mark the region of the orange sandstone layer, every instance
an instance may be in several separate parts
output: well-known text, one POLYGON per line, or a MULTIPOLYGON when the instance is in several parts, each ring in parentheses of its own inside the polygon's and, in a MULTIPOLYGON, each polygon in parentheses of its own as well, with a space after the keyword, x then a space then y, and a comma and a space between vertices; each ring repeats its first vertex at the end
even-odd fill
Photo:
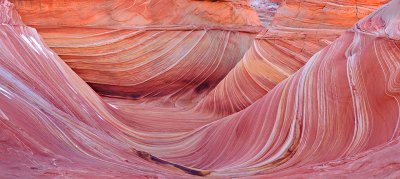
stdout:
POLYGON ((246 1, 196 1, 170 0, 168 1, 112 1, 79 1, 68 3, 61 1, 43 1, 37 2, 15 1, 16 6, 24 22, 37 28, 48 45, 81 77, 102 95, 146 101, 164 99, 162 104, 175 106, 192 105, 216 86, 245 54, 256 34, 263 29, 254 10, 250 8, 246 1), (126 20, 116 20, 117 16, 126 20))
POLYGON ((100 2, 84 1, 68 3, 60 1, 43 1, 37 2, 15 1, 18 10, 27 24, 35 26, 48 44, 74 71, 102 95, 134 99, 142 101, 161 101, 162 105, 186 107, 195 105, 200 106, 201 111, 227 115, 241 110, 264 95, 278 83, 299 69, 314 53, 327 45, 336 38, 345 27, 349 27, 358 19, 368 13, 359 13, 358 9, 362 7, 363 12, 378 7, 382 2, 366 2, 368 8, 350 1, 337 2, 337 7, 331 5, 335 2, 312 2, 296 3, 292 1, 282 2, 267 32, 263 32, 255 13, 245 1, 139 1, 132 4, 128 1, 100 2), (340 12, 345 11, 346 25, 340 24, 316 27, 308 22, 320 23, 335 16, 333 6, 340 12), (127 21, 117 21, 112 18, 114 13, 120 17, 127 17, 127 21), (326 5, 315 17, 309 13, 317 10, 321 5, 326 5), (169 8, 178 10, 170 11, 160 16, 167 4, 169 8), (228 77, 222 82, 229 72, 236 78, 228 77), (256 34, 261 32, 256 39, 252 44, 256 34), (146 23, 136 19, 147 19, 146 23), (296 17, 288 18, 295 13, 296 17), (229 15, 230 19, 221 14, 229 15), (239 79, 244 82, 234 82, 239 79), (213 19, 207 18, 212 14, 213 19), (219 88, 213 89, 220 83, 219 88))
MULTIPOLYGON (((351 27, 356 21, 370 13, 386 1, 292 1, 270 1, 281 4, 274 16, 273 20, 266 31, 259 34, 255 39, 252 46, 242 59, 228 75, 196 106, 196 110, 200 111, 209 112, 224 116, 229 115, 244 109, 259 99, 276 86, 277 84, 291 75, 303 66, 311 56, 321 49, 330 44, 347 28, 351 27)), ((259 12, 264 13, 261 7, 257 7, 259 12)))
POLYGON ((77 1, 55 0, 33 0, 29 1, 19 0, 14 0, 16 7, 24 22, 29 25, 42 26, 53 26, 58 27, 62 26, 73 27, 91 27, 126 28, 130 28, 133 26, 180 26, 184 25, 207 26, 256 26, 261 25, 256 13, 248 4, 245 0, 212 1, 190 0, 118 0, 114 1, 102 0, 83 0, 77 1))

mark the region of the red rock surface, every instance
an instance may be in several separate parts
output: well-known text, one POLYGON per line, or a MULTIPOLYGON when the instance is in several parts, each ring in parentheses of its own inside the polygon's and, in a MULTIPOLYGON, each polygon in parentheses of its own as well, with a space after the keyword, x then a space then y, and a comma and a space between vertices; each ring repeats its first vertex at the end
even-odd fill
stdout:
POLYGON ((274 21, 270 24, 267 31, 259 34, 256 38, 251 47, 243 58, 237 65, 211 93, 198 104, 197 110, 204 111, 211 111, 218 114, 228 115, 241 110, 245 108, 263 96, 280 82, 295 72, 306 63, 311 56, 319 50, 330 44, 344 31, 343 27, 349 27, 357 21, 357 19, 363 17, 385 1, 369 2, 363 2, 361 1, 356 3, 348 1, 334 2, 326 1, 322 2, 302 1, 299 4, 294 1, 262 1, 257 8, 259 13, 265 13, 262 9, 264 5, 268 9, 274 4, 281 4, 277 12, 273 17, 274 21), (333 17, 340 11, 346 21, 341 21, 333 17))
POLYGON ((95 178, 192 178, 198 176, 217 178, 241 177, 246 178, 338 178, 399 177, 399 111, 397 81, 400 52, 400 0, 394 0, 365 18, 361 19, 385 2, 381 1, 282 1, 267 29, 262 28, 256 14, 245 1, 133 1, 89 1, 14 1, 16 7, 6 0, 0 0, 0 113, 0 176, 4 178, 54 177, 95 178))
POLYGON ((41 1, 35 2, 15 1, 17 8, 25 23, 36 27, 46 42, 72 69, 98 92, 104 95, 125 98, 150 100, 154 98, 167 97, 166 102, 174 104, 178 100, 187 105, 199 99, 198 95, 204 95, 219 83, 243 56, 250 46, 255 35, 263 29, 255 11, 244 1, 219 2, 201 1, 137 1, 133 2, 124 0, 112 2, 108 1, 78 1, 64 5, 61 1, 41 1), (126 21, 119 21, 112 18, 114 13, 117 18, 127 17, 126 21), (79 20, 75 19, 67 20, 73 14, 79 14, 79 20), (136 19, 145 19, 144 23, 136 19), (160 16, 161 12, 168 12, 160 16), (166 11, 167 6, 170 10, 166 11))
POLYGON ((133 1, 129 0, 119 0, 115 1, 99 0, 66 1, 48 0, 33 0, 29 1, 19 0, 14 0, 19 13, 29 25, 64 26, 97 27, 130 28, 133 26, 145 26, 150 25, 154 26, 161 25, 175 26, 182 25, 199 25, 211 26, 232 25, 233 27, 250 25, 255 26, 260 25, 257 15, 245 0, 212 1, 206 0, 138 0, 133 1))

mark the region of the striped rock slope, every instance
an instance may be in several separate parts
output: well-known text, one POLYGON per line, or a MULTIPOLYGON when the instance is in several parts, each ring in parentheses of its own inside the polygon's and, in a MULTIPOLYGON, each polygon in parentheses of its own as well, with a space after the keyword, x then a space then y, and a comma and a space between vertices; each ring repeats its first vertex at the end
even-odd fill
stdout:
POLYGON ((328 1, 318 2, 305 1, 300 3, 295 3, 295 1, 260 1, 252 1, 261 5, 257 7, 258 13, 263 13, 262 5, 282 3, 267 30, 259 34, 255 39, 252 45, 243 58, 235 67, 196 107, 197 111, 209 112, 224 116, 229 115, 244 109, 263 96, 280 82, 295 72, 305 64, 312 55, 321 49, 330 44, 346 29, 343 28, 350 28, 358 19, 367 15, 375 9, 385 1, 367 2, 358 2, 348 1, 332 2, 328 1), (338 12, 342 13, 345 20, 340 21, 334 17, 338 12), (320 24, 317 26, 312 24, 314 23, 320 24), (321 6, 325 7, 322 9, 318 8, 321 6))
MULTIPOLYGON (((122 24, 92 28, 86 25, 100 20, 88 18, 82 26, 59 27, 34 24, 43 35, 43 40, 35 29, 24 25, 14 9, 14 5, 6 0, 0 0, 0 130, 0 174, 1 178, 60 177, 83 178, 95 177, 100 178, 194 178, 202 176, 212 178, 290 178, 385 177, 394 178, 399 176, 399 110, 397 80, 400 52, 400 0, 394 0, 359 21, 349 30, 343 30, 347 24, 332 22, 336 26, 332 31, 312 27, 301 30, 277 25, 265 30, 257 23, 243 25, 242 21, 231 21, 227 24, 199 29, 198 23, 194 26, 180 25, 167 30, 163 23, 160 27, 122 28, 122 24), (222 103, 227 101, 234 101, 242 106, 223 104, 219 108, 212 107, 212 103, 222 103), (190 75, 192 82, 182 84, 177 81, 190 75), (91 78, 104 82, 96 88, 93 82, 86 79, 91 78), (225 96, 225 100, 209 100, 210 96, 225 96), (108 87, 104 81, 115 83, 120 86, 108 87), (122 82, 132 84, 127 92, 122 82), (152 83, 172 81, 166 85, 152 83), (99 59, 98 54, 108 56, 99 59), (140 68, 141 73, 131 69, 140 68), (223 90, 229 86, 234 90, 223 90), (149 92, 145 94, 134 90, 149 92), (240 96, 248 98, 243 101, 240 96), (333 40, 342 32, 338 39, 333 40), (228 92, 232 95, 221 94, 228 92)), ((60 1, 54 4, 40 5, 36 11, 58 9, 60 1)), ((232 7, 247 7, 242 0, 226 3, 232 7)), ((279 12, 283 12, 290 1, 284 1, 274 18, 281 18, 279 12)), ((378 7, 376 2, 366 2, 357 7, 378 7)), ((23 21, 30 22, 24 15, 24 8, 19 8, 23 21)), ((128 15, 130 11, 123 11, 117 17, 128 15)), ((194 2, 208 4, 225 2, 194 2)), ((142 1, 149 4, 162 1, 142 1)), ((14 2, 18 6, 27 2, 14 2)), ((204 25, 212 22, 201 20, 204 25)), ((62 22, 58 19, 50 22, 62 22)))
POLYGON ((93 88, 102 95, 123 98, 136 99, 142 101, 152 101, 164 98, 163 105, 177 106, 192 105, 217 85, 244 55, 251 45, 252 40, 263 28, 255 13, 245 1, 235 1, 223 2, 171 0, 167 1, 137 1, 133 2, 124 0, 115 2, 105 1, 75 1, 71 3, 67 3, 60 1, 15 1, 17 9, 25 23, 36 28, 50 47, 83 79, 93 88), (65 20, 73 16, 79 12, 78 19, 65 20), (166 11, 166 7, 173 9, 166 11), (126 18, 123 21, 117 18, 126 18))

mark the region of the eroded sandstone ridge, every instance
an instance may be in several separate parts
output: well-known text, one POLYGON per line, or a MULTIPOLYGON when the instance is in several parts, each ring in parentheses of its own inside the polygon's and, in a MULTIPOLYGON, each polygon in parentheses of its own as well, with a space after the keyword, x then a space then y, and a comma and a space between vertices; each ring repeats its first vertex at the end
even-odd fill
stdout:
POLYGON ((61 177, 84 178, 191 178, 203 176, 214 178, 274 178, 385 177, 394 178, 400 176, 400 124, 398 79, 400 63, 400 1, 362 0, 321 1, 301 0, 273 1, 275 10, 252 9, 248 2, 239 0, 225 1, 156 0, 82 1, 17 1, 0 0, 0 169, 0 178, 61 177))

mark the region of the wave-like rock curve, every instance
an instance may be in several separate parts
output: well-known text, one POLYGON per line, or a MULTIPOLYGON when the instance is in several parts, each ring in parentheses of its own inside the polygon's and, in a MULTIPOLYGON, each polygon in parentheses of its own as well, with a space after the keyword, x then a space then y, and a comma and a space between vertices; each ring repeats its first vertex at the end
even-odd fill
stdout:
MULTIPOLYGON (((397 83, 400 54, 400 0, 394 0, 360 21, 333 41, 340 31, 336 30, 321 32, 316 27, 311 30, 278 31, 284 27, 278 25, 259 35, 252 44, 251 40, 258 32, 224 28, 218 30, 181 27, 172 31, 141 29, 119 29, 112 31, 108 28, 69 27, 65 28, 41 27, 44 41, 35 29, 24 25, 13 8, 13 4, 5 0, 0 0, 0 82, 0 152, 0 169, 2 177, 86 177, 189 178, 198 176, 219 177, 269 178, 278 177, 398 177, 399 165, 399 92, 397 83), (88 58, 92 53, 108 55, 130 45, 137 46, 115 56, 109 56, 112 60, 109 71, 116 70, 115 81, 108 79, 104 81, 119 83, 124 80, 117 75, 133 77, 118 70, 118 63, 125 63, 123 58, 149 60, 146 55, 159 44, 158 53, 175 54, 178 58, 163 58, 153 65, 142 69, 143 74, 133 71, 143 81, 149 76, 166 71, 156 68, 158 63, 165 63, 168 67, 187 56, 175 51, 186 52, 193 49, 211 54, 183 60, 190 64, 200 64, 194 68, 190 65, 180 67, 181 71, 166 75, 140 88, 163 102, 155 103, 112 98, 126 92, 120 88, 106 88, 114 91, 106 97, 101 97, 83 80, 98 75, 109 76, 96 71, 101 65, 109 63, 105 58, 88 58), (178 103, 189 108, 173 108, 163 106, 188 85, 168 86, 167 94, 157 95, 166 88, 155 82, 173 80, 185 71, 202 75, 213 66, 216 71, 223 69, 212 85, 203 81, 193 81, 194 85, 179 96, 191 101, 178 103), (243 106, 224 104, 215 111, 211 104, 222 103, 225 98, 243 106), (227 88, 236 85, 238 90, 244 85, 248 90, 231 91, 222 98, 227 88), (192 97, 190 90, 209 90, 192 97), (81 65, 92 68, 92 72, 80 72, 81 65), (229 63, 228 67, 220 67, 213 62, 229 63), (154 34, 166 35, 162 38, 152 38, 154 34), (241 43, 243 49, 239 50, 235 43, 241 43), (91 49, 87 46, 110 47, 91 49), (92 60, 97 62, 95 66, 90 67, 92 60), (213 58, 217 60, 206 60, 201 57, 213 58), (51 44, 53 51, 43 42, 51 44), (250 90, 258 88, 257 94, 250 90)), ((284 2, 276 17, 286 7, 284 2)), ((201 76, 205 80, 211 76, 201 76)), ((138 90, 134 85, 131 90, 138 90)))

